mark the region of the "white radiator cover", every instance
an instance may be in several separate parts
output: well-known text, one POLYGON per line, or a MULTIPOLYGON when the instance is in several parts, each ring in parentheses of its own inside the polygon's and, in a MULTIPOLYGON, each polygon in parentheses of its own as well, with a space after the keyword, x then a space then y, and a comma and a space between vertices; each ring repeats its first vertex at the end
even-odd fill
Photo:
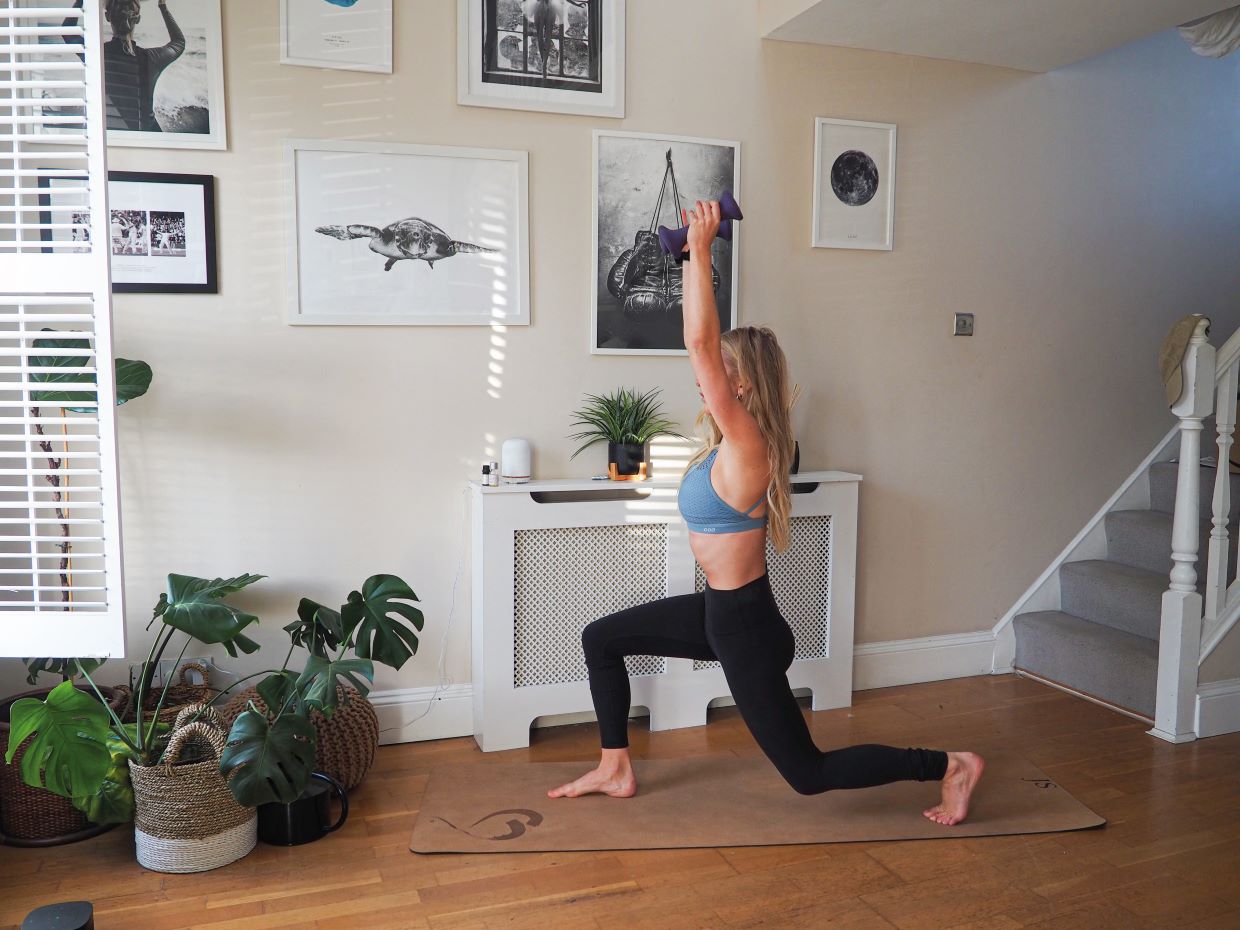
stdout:
MULTIPOLYGON (((582 480, 538 481, 495 488, 472 483, 473 565, 473 735, 484 752, 529 746, 529 727, 536 717, 592 711, 580 636, 585 625, 601 616, 660 598, 702 590, 706 581, 689 548, 688 533, 675 506, 677 479, 664 478, 635 483, 582 480)), ((792 548, 777 556, 768 542, 767 559, 775 598, 796 636, 797 652, 787 676, 793 688, 809 688, 814 711, 851 704, 858 487, 860 476, 837 472, 815 472, 797 475, 792 502, 792 548)), ((704 725, 710 700, 730 695, 719 663, 636 655, 627 659, 634 705, 649 708, 651 730, 704 725)))

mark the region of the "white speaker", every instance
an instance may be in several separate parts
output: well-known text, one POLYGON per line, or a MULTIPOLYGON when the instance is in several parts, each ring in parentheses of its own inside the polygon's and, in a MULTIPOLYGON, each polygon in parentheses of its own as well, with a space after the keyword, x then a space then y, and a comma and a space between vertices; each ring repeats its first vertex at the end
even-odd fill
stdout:
POLYGON ((531 476, 531 451, 529 442, 522 438, 504 440, 501 451, 501 480, 506 483, 524 483, 529 481, 531 476))

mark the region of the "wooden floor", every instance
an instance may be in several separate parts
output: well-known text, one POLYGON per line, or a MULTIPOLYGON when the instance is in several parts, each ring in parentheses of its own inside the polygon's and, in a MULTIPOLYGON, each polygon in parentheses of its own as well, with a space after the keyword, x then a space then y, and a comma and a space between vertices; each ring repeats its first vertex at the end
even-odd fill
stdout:
MULTIPOLYGON (((593 724, 536 730, 530 749, 482 755, 470 737, 381 748, 369 779, 353 793, 351 819, 342 831, 312 845, 289 849, 260 846, 245 859, 215 872, 184 876, 146 872, 135 863, 131 830, 124 827, 80 844, 47 849, 0 848, 0 927, 18 926, 26 913, 43 904, 80 898, 94 901, 97 928, 252 930, 275 927, 457 930, 615 928, 874 928, 982 930, 1088 928, 1240 928, 1240 733, 1175 747, 1147 736, 1138 722, 1016 676, 997 676, 859 692, 851 709, 807 714, 820 746, 874 742, 956 749, 1010 748, 1019 751, 1110 822, 1104 829, 1060 834, 902 842, 621 852, 419 856, 406 848, 429 769, 438 763, 591 760, 598 739, 593 724)), ((633 751, 641 759, 758 752, 734 707, 712 711, 707 727, 650 734, 643 719, 632 724, 633 751)))

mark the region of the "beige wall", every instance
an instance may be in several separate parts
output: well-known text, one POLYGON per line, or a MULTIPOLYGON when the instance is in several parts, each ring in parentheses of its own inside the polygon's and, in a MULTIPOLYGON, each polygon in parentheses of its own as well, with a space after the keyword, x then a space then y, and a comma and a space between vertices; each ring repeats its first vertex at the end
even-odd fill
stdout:
MULTIPOLYGON (((286 623, 301 595, 335 604, 374 571, 402 574, 422 598, 428 621, 423 651, 400 675, 380 670, 380 689, 432 686, 463 544, 462 489, 508 435, 528 435, 535 445, 537 477, 586 476, 604 467, 601 448, 570 461, 569 416, 584 390, 662 386, 671 415, 691 425, 698 394, 686 359, 588 354, 592 127, 724 138, 742 141, 741 322, 774 325, 805 391, 796 417, 805 466, 862 472, 857 637, 859 643, 989 629, 1169 428, 1154 357, 1166 326, 1187 311, 1210 313, 1222 338, 1239 325, 1237 56, 1221 62, 1199 59, 1171 32, 1047 75, 873 53, 759 41, 755 5, 747 0, 635 0, 628 5, 628 119, 618 121, 456 106, 455 0, 398 0, 396 73, 390 77, 279 66, 276 3, 225 0, 229 153, 112 149, 113 168, 211 173, 218 177, 221 286, 219 297, 120 296, 115 303, 118 352, 150 361, 157 375, 150 394, 120 411, 126 566, 134 654, 147 650, 146 622, 167 573, 270 575, 242 602, 263 616, 264 663, 283 659, 286 623), (282 140, 291 136, 519 148, 530 151, 533 326, 507 331, 497 398, 488 395, 489 328, 291 328, 285 325, 282 140), (894 252, 809 249, 813 117, 818 115, 896 122, 900 126, 894 252), (953 310, 977 313, 976 337, 949 336, 953 310)), ((446 666, 455 683, 469 681, 469 563, 464 564, 446 666)), ((6 663, 0 684, 20 679, 6 663)))

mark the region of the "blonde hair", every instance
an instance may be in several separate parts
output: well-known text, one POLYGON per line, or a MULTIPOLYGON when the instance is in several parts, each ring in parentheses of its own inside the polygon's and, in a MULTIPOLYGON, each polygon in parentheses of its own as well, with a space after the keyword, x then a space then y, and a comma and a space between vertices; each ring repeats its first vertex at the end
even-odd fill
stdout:
MULTIPOLYGON (((722 333, 720 341, 726 367, 732 369, 743 385, 742 404, 754 418, 766 442, 770 476, 766 497, 769 537, 776 552, 782 552, 790 546, 790 474, 794 452, 794 441, 790 412, 799 392, 799 386, 790 390, 786 358, 772 330, 764 326, 745 326, 722 333)), ((689 462, 685 472, 707 457, 722 441, 722 433, 708 409, 704 408, 695 421, 695 429, 706 445, 689 462)))

